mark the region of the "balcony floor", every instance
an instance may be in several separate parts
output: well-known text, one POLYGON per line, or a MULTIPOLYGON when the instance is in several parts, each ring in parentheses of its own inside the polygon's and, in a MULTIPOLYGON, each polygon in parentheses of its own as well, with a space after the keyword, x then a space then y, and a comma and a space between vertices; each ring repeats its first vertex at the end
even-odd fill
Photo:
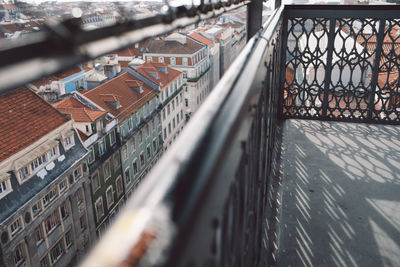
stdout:
POLYGON ((395 126, 300 120, 286 120, 284 124, 283 134, 281 204, 279 219, 280 231, 278 237, 277 266, 400 266, 400 126, 395 126))

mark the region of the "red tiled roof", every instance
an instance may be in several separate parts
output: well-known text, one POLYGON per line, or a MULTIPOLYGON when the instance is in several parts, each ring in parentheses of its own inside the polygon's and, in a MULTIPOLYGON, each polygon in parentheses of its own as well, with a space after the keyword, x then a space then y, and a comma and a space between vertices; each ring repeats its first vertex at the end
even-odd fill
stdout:
POLYGON ((213 46, 213 42, 207 38, 198 33, 194 32, 193 32, 189 34, 189 36, 198 41, 204 44, 205 44, 210 47, 213 46))
POLYGON ((17 8, 17 6, 13 4, 5 4, 4 3, 3 8, 7 9, 8 7, 8 9, 17 8))
POLYGON ((200 50, 203 46, 190 38, 186 38, 186 43, 184 44, 174 40, 152 40, 148 47, 148 52, 150 53, 171 54, 192 54, 200 50))
POLYGON ((168 65, 164 63, 159 63, 147 62, 142 65, 136 68, 137 71, 154 82, 161 86, 161 90, 176 79, 178 77, 183 73, 179 71, 168 67, 168 65), (151 72, 157 72, 158 74, 158 79, 156 79, 148 74, 149 70, 151 72), (167 73, 162 72, 159 68, 167 68, 167 73))
POLYGON ((70 114, 74 120, 74 121, 79 122, 93 122, 105 114, 107 112, 96 109, 92 109, 86 106, 74 98, 70 97, 63 100, 53 104, 53 106, 57 109, 62 113, 66 114, 70 114))
POLYGON ((7 94, 0 95, 0 162, 6 159, 16 153, 25 148, 68 121, 65 117, 40 97, 30 90, 25 88, 21 88, 7 94))
POLYGON ((137 110, 147 102, 151 100, 157 93, 157 92, 145 84, 143 84, 142 88, 144 92, 140 93, 131 88, 126 81, 131 81, 135 80, 141 82, 131 74, 127 72, 116 77, 93 89, 84 93, 85 96, 112 114, 116 117, 121 121, 123 120, 132 113, 137 110), (108 94, 115 95, 120 102, 121 107, 118 109, 111 105, 106 102, 103 98, 103 96, 108 94))
POLYGON ((84 141, 88 139, 88 136, 84 133, 78 129, 77 130, 77 131, 82 141, 84 141))

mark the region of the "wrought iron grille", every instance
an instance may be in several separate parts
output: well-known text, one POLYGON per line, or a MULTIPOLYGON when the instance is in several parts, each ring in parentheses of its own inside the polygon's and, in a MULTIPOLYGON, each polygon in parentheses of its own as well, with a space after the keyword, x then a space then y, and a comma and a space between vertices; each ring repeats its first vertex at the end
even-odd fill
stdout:
POLYGON ((385 10, 380 9, 372 12, 372 8, 362 7, 355 10, 340 8, 312 7, 299 6, 289 8, 286 13, 285 36, 286 63, 285 68, 283 104, 283 118, 292 118, 324 119, 350 121, 400 123, 399 79, 393 84, 394 77, 399 75, 400 40, 399 31, 400 21, 397 7, 385 10))

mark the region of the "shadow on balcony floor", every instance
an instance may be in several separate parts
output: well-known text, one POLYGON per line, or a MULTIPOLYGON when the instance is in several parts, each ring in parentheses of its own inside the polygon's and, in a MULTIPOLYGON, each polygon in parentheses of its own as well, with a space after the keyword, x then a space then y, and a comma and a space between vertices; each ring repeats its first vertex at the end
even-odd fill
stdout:
POLYGON ((279 249, 277 255, 277 266, 399 266, 400 262, 400 126, 394 126, 298 120, 288 120, 284 122, 282 161, 283 173, 281 191, 282 195, 280 217, 279 249))

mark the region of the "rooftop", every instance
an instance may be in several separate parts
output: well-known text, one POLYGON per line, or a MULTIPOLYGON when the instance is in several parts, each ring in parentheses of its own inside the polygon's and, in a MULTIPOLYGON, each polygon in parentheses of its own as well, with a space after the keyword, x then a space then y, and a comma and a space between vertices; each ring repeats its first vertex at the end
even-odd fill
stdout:
POLYGON ((0 162, 6 159, 16 153, 25 148, 68 121, 68 119, 47 103, 39 96, 30 90, 25 88, 21 88, 10 93, 0 95, 0 162))
POLYGON ((72 117, 75 122, 93 122, 95 121, 102 116, 106 114, 106 112, 98 109, 93 109, 85 105, 73 97, 70 97, 53 104, 53 106, 61 112, 65 114, 71 114, 72 117))
POLYGON ((168 85, 179 77, 179 76, 183 73, 179 71, 172 68, 169 68, 167 64, 163 63, 159 63, 147 62, 142 65, 136 68, 137 71, 160 86, 162 91, 162 89, 163 89, 168 85), (152 76, 148 74, 150 72, 157 72, 158 74, 158 79, 156 79, 152 76), (161 71, 161 68, 165 68, 167 71, 167 73, 161 71))
POLYGON ((147 49, 146 52, 150 53, 171 54, 192 54, 198 51, 203 48, 203 45, 195 41, 191 38, 184 35, 179 40, 172 39, 168 40, 164 39, 155 39, 151 40, 147 49), (183 39, 185 43, 182 42, 183 39))
POLYGON ((158 92, 152 89, 144 83, 142 86, 143 92, 139 93, 129 86, 128 82, 135 81, 142 83, 142 82, 128 72, 126 72, 116 77, 93 89, 84 93, 84 96, 88 98, 116 117, 121 121, 123 120, 133 112, 137 110, 147 102, 151 100, 158 92), (113 95, 113 99, 120 102, 121 108, 118 109, 112 105, 108 104, 107 101, 110 101, 110 95, 113 95))

